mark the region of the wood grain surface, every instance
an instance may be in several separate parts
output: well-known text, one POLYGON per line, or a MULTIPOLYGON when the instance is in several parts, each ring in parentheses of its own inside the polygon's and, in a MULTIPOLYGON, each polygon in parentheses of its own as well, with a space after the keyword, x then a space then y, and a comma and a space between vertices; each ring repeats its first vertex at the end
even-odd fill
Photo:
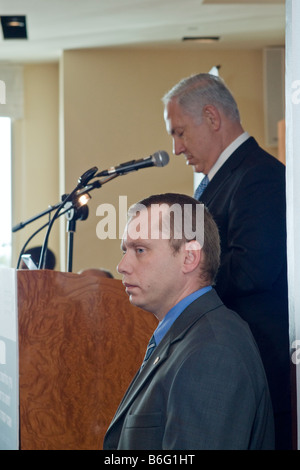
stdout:
POLYGON ((142 361, 148 341, 157 324, 155 316, 131 305, 120 280, 100 278, 94 275, 82 275, 44 270, 36 271, 18 271, 19 343, 20 379, 20 446, 22 450, 83 450, 101 449, 105 432, 129 383, 142 361))

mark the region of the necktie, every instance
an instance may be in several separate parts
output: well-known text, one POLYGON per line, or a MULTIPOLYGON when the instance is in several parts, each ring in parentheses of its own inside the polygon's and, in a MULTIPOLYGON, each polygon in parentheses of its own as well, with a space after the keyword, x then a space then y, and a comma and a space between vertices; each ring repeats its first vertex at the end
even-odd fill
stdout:
POLYGON ((141 366, 141 370, 145 365, 146 363, 156 346, 156 344, 155 340, 154 335, 153 335, 150 340, 148 344, 145 356, 143 362, 141 366))
POLYGON ((209 183, 209 180, 207 175, 205 175, 205 176, 201 181, 196 190, 194 196, 195 199, 199 200, 202 194, 209 183))

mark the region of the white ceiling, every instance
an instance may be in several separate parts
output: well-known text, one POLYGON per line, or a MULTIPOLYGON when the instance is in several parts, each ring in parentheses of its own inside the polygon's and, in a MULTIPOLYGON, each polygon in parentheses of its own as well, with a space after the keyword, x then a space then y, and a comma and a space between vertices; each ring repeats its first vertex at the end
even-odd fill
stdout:
POLYGON ((193 43, 182 42, 182 36, 221 36, 221 41, 211 47, 230 48, 245 47, 258 48, 283 45, 285 38, 285 0, 0 0, 0 15, 26 15, 28 40, 4 40, 0 29, 0 61, 18 62, 58 60, 63 50, 71 49, 118 46, 136 46, 199 47, 209 47, 193 43))

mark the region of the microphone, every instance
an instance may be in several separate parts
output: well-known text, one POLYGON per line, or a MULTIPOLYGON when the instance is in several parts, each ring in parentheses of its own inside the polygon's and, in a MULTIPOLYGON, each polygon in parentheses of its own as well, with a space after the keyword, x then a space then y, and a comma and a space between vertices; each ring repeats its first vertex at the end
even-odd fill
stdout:
POLYGON ((137 160, 133 160, 108 169, 101 172, 96 175, 98 177, 114 175, 122 175, 132 171, 136 171, 140 169, 154 166, 161 167, 166 166, 169 162, 169 156, 167 152, 163 151, 158 151, 148 157, 141 159, 137 160))

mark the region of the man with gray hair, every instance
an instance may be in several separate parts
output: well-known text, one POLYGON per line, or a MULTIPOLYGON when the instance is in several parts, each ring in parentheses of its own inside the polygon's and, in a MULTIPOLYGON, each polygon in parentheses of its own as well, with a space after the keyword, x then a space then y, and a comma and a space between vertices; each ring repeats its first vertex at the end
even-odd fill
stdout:
POLYGON ((195 197, 207 206, 218 226, 221 240, 221 262, 216 284, 216 290, 225 304, 248 322, 259 348, 268 379, 275 416, 276 449, 291 449, 291 405, 287 276, 286 239, 285 166, 276 159, 264 151, 242 127, 237 103, 221 78, 205 73, 192 76, 182 80, 163 97, 166 128, 173 140, 173 150, 176 155, 184 154, 187 164, 192 166, 197 173, 203 173, 204 177, 195 193, 195 197))

